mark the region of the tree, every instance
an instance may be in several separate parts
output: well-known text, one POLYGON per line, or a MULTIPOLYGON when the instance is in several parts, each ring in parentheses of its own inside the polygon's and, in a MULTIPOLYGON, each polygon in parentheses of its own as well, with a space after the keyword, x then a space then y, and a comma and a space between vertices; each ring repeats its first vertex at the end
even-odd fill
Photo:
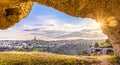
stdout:
POLYGON ((97 41, 94 45, 95 48, 99 47, 99 45, 97 41))
POLYGON ((109 40, 110 39, 106 39, 105 42, 100 43, 100 45, 98 46, 103 47, 112 47, 112 45, 109 40))
POLYGON ((22 48, 20 48, 16 51, 26 51, 22 48))

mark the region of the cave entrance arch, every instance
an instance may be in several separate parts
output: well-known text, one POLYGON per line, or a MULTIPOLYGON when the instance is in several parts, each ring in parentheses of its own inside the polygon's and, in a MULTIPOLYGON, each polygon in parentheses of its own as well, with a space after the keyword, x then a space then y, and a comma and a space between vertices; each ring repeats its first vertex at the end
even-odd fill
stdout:
POLYGON ((52 7, 63 12, 72 16, 79 17, 86 17, 91 18, 101 23, 101 27, 103 31, 108 37, 110 41, 111 42, 114 49, 115 53, 116 56, 120 56, 120 25, 119 20, 120 22, 120 17, 119 13, 120 15, 119 9, 120 11, 120 1, 118 0, 112 1, 114 0, 108 0, 110 1, 106 0, 103 1, 99 0, 93 0, 95 1, 91 0, 69 0, 71 1, 67 0, 62 0, 64 1, 47 1, 45 2, 41 1, 37 1, 38 3, 48 6, 52 7))
POLYGON ((0 11, 0 16, 2 21, 0 21, 0 27, 1 29, 5 29, 13 25, 19 21, 21 19, 25 17, 29 14, 29 10, 30 11, 33 4, 33 2, 38 2, 36 3, 42 4, 46 6, 52 7, 56 9, 72 16, 79 17, 86 17, 94 19, 99 22, 103 24, 101 27, 104 33, 108 36, 110 41, 112 44, 116 55, 119 56, 120 56, 120 47, 119 49, 120 45, 120 22, 119 24, 120 19, 119 14, 120 14, 119 10, 120 12, 120 0, 108 0, 110 1, 106 0, 103 1, 99 0, 15 0, 17 1, 11 0, 13 1, 7 0, 3 0, 5 1, 0 1, 1 5, 0 7, 1 7, 0 11), (17 8, 18 10, 17 14, 18 13, 21 13, 19 14, 14 17, 14 14, 6 17, 6 12, 4 11, 8 8, 17 8), (13 17, 17 19, 13 19, 10 17, 13 17), (11 22, 8 22, 9 21, 11 22))
MULTIPOLYGON (((89 39, 95 41, 99 43, 101 41, 105 41, 103 40, 107 38, 106 37, 103 33, 100 28, 100 24, 98 23, 94 20, 90 18, 86 18, 74 17, 68 15, 62 12, 56 10, 50 7, 45 6, 37 4, 38 3, 35 3, 31 11, 31 12, 27 18, 20 22, 24 24, 24 22, 27 22, 28 28, 27 28, 23 31, 28 32, 34 32, 29 34, 32 34, 33 36, 31 37, 36 36, 37 38, 38 39, 43 40, 47 40, 49 39, 44 39, 44 37, 42 37, 42 39, 39 37, 46 35, 47 37, 51 35, 53 38, 53 40, 77 40, 83 39, 87 40, 89 39), (45 34, 41 34, 41 31, 47 33, 45 34), (32 28, 29 28, 29 26, 34 28, 30 29, 32 28), (53 35, 53 34, 57 34, 58 35, 53 35), (37 11, 40 10, 42 11, 37 11), (47 31, 46 29, 47 27, 47 31), (66 33, 67 31, 67 35, 66 33), (49 29, 50 28, 52 29, 49 29)), ((66 50, 65 50, 61 52, 60 51, 62 50, 57 49, 60 50, 56 53, 70 54, 79 54, 78 50, 79 51, 80 49, 83 50, 83 48, 80 46, 77 47, 79 47, 81 47, 77 49, 76 47, 78 46, 75 45, 75 50, 73 50, 77 52, 71 53, 69 53, 73 51, 70 50, 69 51, 69 46, 71 46, 72 48, 72 44, 69 42, 71 45, 70 44, 67 48, 66 46, 66 50), (63 52, 65 51, 65 53, 63 52)), ((89 48, 89 43, 90 43, 90 45, 94 44, 95 42, 88 42, 88 43, 85 42, 87 46, 84 47, 84 50, 87 51, 89 48)), ((85 43, 81 42, 81 46, 83 44, 83 47, 85 43)), ((76 41, 76 43, 74 42, 76 45, 77 43, 76 41)), ((68 43, 67 41, 66 44, 68 44, 68 43)), ((64 43, 62 41, 60 42, 64 43)), ((81 55, 82 53, 82 52, 80 53, 81 55)))

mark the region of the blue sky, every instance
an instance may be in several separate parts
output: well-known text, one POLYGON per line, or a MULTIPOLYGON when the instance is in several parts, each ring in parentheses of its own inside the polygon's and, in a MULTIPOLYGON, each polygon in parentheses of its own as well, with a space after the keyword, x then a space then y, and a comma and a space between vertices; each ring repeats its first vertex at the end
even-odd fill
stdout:
POLYGON ((3 31, 1 29, 0 34, 0 39, 25 39, 23 40, 29 39, 33 39, 34 36, 37 36, 37 39, 46 40, 55 40, 72 39, 98 39, 107 38, 102 32, 98 23, 93 20, 89 18, 79 18, 70 16, 62 12, 56 10, 52 8, 37 4, 38 3, 35 3, 28 17, 20 21, 19 23, 12 27, 7 30, 3 31))

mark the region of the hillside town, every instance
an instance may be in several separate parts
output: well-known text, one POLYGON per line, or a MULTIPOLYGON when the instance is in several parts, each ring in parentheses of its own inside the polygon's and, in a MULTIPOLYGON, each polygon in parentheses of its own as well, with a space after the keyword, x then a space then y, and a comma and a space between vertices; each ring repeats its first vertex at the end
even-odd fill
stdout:
POLYGON ((91 46, 97 42, 98 43, 105 41, 103 40, 105 39, 101 40, 82 40, 84 39, 76 40, 63 40, 53 41, 49 41, 37 40, 35 36, 33 40, 0 40, 0 51, 18 51, 20 50, 25 51, 29 51, 27 52, 32 51, 36 51, 47 52, 56 53, 63 54, 74 55, 78 55, 84 53, 84 52, 89 50, 91 46))

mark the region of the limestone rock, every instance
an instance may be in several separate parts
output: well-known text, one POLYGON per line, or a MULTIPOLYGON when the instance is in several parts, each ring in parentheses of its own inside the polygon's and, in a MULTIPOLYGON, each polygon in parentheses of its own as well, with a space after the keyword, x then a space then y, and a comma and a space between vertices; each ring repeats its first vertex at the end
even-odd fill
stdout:
POLYGON ((13 0, 12 1, 8 0, 1 0, 0 3, 0 29, 6 29, 15 24, 16 23, 17 23, 22 19, 26 17, 29 13, 32 7, 33 3, 34 2, 29 1, 25 2, 13 0))
POLYGON ((33 3, 33 2, 37 2, 37 3, 51 7, 63 12, 72 16, 79 17, 87 17, 92 18, 98 21, 99 21, 103 20, 102 21, 109 16, 112 16, 110 15, 117 17, 119 16, 120 6, 119 7, 120 3, 120 0, 1 0, 0 3, 0 20, 1 18, 0 25, 0 29, 6 29, 11 26, 18 22, 22 19, 28 15, 32 7, 33 3))
POLYGON ((58 10, 66 13, 72 16, 79 17, 87 17, 92 18, 98 20, 98 18, 102 18, 101 19, 106 17, 108 16, 112 16, 110 15, 115 16, 119 16, 120 5, 119 7, 120 3, 120 0, 34 0, 34 1, 44 5, 52 7, 58 10))

